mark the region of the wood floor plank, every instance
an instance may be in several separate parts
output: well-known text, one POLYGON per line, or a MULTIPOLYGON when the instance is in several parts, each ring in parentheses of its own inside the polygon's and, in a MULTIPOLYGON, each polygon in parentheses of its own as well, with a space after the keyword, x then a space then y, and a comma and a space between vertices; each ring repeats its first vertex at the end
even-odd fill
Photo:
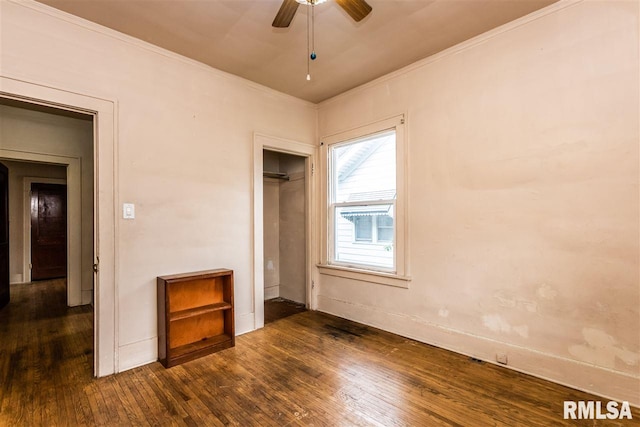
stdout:
POLYGON ((606 400, 491 364, 478 362, 466 357, 389 333, 325 314, 307 311, 276 321, 257 331, 237 337, 235 347, 168 369, 153 363, 105 378, 93 379, 93 314, 90 307, 66 308, 64 279, 12 287, 12 303, 0 312, 0 426, 7 426, 261 426, 383 426, 640 426, 640 411, 633 409, 633 420, 563 420, 563 400, 606 400))
MULTIPOLYGON (((345 377, 343 382, 350 384, 358 384, 362 378, 369 380, 374 379, 375 383, 374 390, 377 387, 391 389, 395 390, 394 395, 397 393, 397 389, 403 385, 390 380, 398 375, 395 371, 379 372, 380 368, 367 369, 366 365, 372 363, 373 354, 367 354, 365 357, 361 356, 353 360, 340 359, 340 364, 333 367, 335 370, 340 372, 345 377)), ((364 399, 366 392, 356 393, 357 399, 345 394, 343 389, 342 391, 341 398, 350 404, 352 408, 361 403, 364 399)), ((316 357, 312 347, 304 349, 294 347, 291 351, 294 353, 303 353, 308 360, 316 357)), ((370 410, 365 408, 364 413, 375 413, 380 406, 387 405, 392 405, 392 403, 384 402, 384 397, 380 400, 375 400, 371 406, 370 410)), ((322 354, 322 348, 319 352, 323 360, 318 360, 313 363, 321 367, 323 363, 330 363, 335 359, 328 358, 322 354)), ((324 345, 327 346, 335 346, 334 351, 342 349, 343 343, 330 340, 324 345)), ((286 339, 288 332, 279 329, 270 331, 278 335, 283 334, 277 338, 279 340, 286 339)), ((463 412, 460 421, 464 418, 464 411, 468 411, 468 405, 459 404, 460 408, 463 412)), ((455 406, 456 402, 450 399, 447 403, 448 406, 455 406)), ((388 396, 389 394, 383 394, 381 396, 388 396)), ((295 331, 289 331, 291 335, 295 331)), ((386 425, 392 422, 386 421, 386 425)), ((478 415, 481 419, 483 414, 478 415)), ((371 381, 366 385, 371 385, 371 381)), ((392 407, 387 409, 391 411, 392 407)), ((289 337, 289 341, 293 340, 289 337)), ((302 341, 300 345, 304 345, 302 341)))

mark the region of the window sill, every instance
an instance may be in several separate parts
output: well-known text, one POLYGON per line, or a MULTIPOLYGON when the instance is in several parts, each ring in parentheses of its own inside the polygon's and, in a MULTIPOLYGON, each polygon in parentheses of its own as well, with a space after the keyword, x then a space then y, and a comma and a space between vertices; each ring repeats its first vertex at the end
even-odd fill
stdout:
POLYGON ((395 274, 354 268, 341 266, 322 264, 317 264, 320 274, 325 275, 349 279, 390 286, 408 289, 411 278, 410 276, 404 276, 395 274))

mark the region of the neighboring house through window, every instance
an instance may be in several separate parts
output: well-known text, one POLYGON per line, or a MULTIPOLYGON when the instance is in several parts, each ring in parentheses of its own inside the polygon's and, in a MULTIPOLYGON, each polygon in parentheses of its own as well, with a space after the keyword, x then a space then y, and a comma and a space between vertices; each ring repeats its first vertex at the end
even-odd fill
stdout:
POLYGON ((354 225, 354 242, 377 243, 393 243, 393 218, 388 215, 367 215, 365 216, 357 216, 353 217, 352 221, 354 225))
MULTIPOLYGON (((393 209, 383 205, 373 206, 356 206, 351 209, 346 209, 341 212, 342 217, 353 223, 353 241, 357 242, 372 243, 382 243, 389 244, 393 242, 394 230, 393 209)), ((375 192, 379 195, 370 194, 369 200, 394 200, 396 197, 395 190, 388 190, 387 191, 375 192)))

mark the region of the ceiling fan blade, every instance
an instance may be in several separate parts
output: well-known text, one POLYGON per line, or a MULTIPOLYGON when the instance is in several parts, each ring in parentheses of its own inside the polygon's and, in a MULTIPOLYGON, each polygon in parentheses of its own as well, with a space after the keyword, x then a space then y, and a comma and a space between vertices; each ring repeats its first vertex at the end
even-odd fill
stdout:
POLYGON ((272 24, 273 27, 282 28, 290 27, 289 26, 300 4, 295 0, 284 0, 272 24))
POLYGON ((357 22, 361 21, 364 18, 372 11, 372 7, 364 0, 334 0, 357 22))

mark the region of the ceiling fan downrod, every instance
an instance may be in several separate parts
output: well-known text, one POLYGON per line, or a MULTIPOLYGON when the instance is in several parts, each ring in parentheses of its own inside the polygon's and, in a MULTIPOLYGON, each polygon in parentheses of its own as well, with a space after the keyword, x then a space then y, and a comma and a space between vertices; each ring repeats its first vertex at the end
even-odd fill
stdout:
POLYGON ((328 0, 295 0, 299 3, 305 5, 317 5, 325 2, 328 0))

